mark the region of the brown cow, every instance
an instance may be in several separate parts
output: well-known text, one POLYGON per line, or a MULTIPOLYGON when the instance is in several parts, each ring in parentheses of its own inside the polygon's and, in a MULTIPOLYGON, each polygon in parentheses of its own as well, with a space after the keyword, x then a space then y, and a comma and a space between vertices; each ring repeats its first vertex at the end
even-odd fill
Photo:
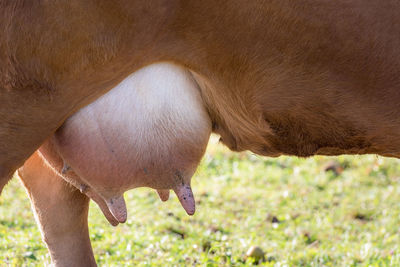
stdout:
POLYGON ((399 157, 400 141, 400 22, 400 2, 393 0, 341 0, 333 1, 311 0, 231 1, 186 1, 166 0, 130 1, 124 0, 56 1, 0 0, 0 7, 0 140, 0 189, 4 186, 10 176, 63 122, 70 115, 113 87, 135 70, 156 61, 170 61, 189 69, 195 76, 215 130, 232 150, 249 150, 262 155, 277 156, 282 154, 308 156, 316 154, 333 155, 345 153, 376 153, 381 155, 399 157))
MULTIPOLYGON (((234 150, 250 150, 263 155, 276 156, 282 154, 305 156, 317 154, 370 153, 399 157, 399 103, 400 22, 400 4, 393 0, 383 1, 373 0, 328 1, 316 0, 228 1, 129 1, 118 0, 104 1, 9 1, 1 0, 0 5, 0 24, 3 33, 0 37, 0 189, 10 175, 67 117, 105 92, 139 68, 157 61, 171 61, 190 70, 200 87, 200 92, 213 124, 213 130, 221 135, 224 143, 234 150)), ((61 196, 63 185, 56 185, 62 188, 58 191, 61 196)))

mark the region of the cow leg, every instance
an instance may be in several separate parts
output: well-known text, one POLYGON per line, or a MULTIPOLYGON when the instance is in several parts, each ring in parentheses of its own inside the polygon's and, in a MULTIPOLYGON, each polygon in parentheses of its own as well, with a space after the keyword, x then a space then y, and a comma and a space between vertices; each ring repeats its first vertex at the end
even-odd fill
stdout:
POLYGON ((96 266, 94 257, 89 237, 87 217, 88 218, 89 198, 67 183, 50 168, 37 152, 25 162, 24 166, 19 169, 18 173, 29 195, 34 212, 36 220, 39 226, 44 240, 50 253, 52 261, 55 266, 96 266))

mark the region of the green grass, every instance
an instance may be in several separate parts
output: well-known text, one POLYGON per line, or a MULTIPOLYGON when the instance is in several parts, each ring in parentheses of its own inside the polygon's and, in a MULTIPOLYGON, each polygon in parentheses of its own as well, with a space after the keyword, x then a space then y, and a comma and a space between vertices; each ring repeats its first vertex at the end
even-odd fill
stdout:
MULTIPOLYGON (((259 246, 265 253, 265 261, 259 265, 272 266, 400 266, 400 165, 398 160, 372 156, 344 156, 335 158, 317 157, 306 159, 287 157, 273 159, 256 156, 250 153, 232 153, 222 146, 213 144, 209 148, 192 182, 197 204, 196 214, 192 217, 187 216, 174 195, 167 203, 162 203, 154 191, 145 188, 129 191, 125 196, 128 207, 128 222, 115 228, 110 227, 97 207, 91 203, 89 223, 91 239, 98 264, 104 266, 252 266, 252 258, 245 260, 246 252, 251 245, 259 246), (333 160, 344 169, 337 174, 325 170, 325 166, 333 160)), ((27 196, 18 181, 14 179, 5 189, 0 199, 0 262, 12 266, 32 266, 49 264, 50 260, 35 223, 27 196)))

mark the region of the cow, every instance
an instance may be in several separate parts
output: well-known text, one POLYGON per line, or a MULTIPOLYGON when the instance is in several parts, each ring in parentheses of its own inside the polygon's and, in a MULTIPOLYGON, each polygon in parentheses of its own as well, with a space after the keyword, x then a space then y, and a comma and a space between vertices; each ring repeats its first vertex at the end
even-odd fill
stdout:
POLYGON ((376 153, 385 156, 400 157, 400 130, 400 65, 400 2, 393 0, 347 0, 327 1, 317 0, 223 1, 133 0, 48 1, 0 0, 0 132, 0 190, 5 185, 15 170, 71 115, 115 86, 130 74, 147 65, 157 62, 171 62, 185 68, 193 75, 212 123, 212 130, 221 136, 221 141, 234 151, 249 150, 264 156, 294 155, 299 156, 376 153))
POLYGON ((174 190, 187 213, 192 216, 195 211, 195 203, 190 184, 190 180, 205 151, 211 131, 211 122, 203 104, 197 85, 189 71, 175 65, 164 63, 158 63, 144 68, 129 76, 115 88, 69 118, 58 131, 43 144, 25 163, 18 171, 20 177, 29 195, 43 238, 49 249, 52 261, 55 266, 88 266, 96 265, 89 238, 87 220, 89 199, 95 200, 110 223, 115 226, 126 221, 127 213, 123 193, 129 189, 144 186, 156 189, 163 201, 167 201, 170 189, 174 190))

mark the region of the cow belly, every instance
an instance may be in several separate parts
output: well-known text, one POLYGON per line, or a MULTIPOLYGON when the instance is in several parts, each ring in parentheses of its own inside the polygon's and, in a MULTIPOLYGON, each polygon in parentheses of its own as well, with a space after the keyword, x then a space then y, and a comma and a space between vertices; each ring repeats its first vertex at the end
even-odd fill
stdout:
POLYGON ((194 212, 194 202, 190 187, 190 180, 205 150, 211 131, 211 123, 203 104, 197 85, 187 71, 175 65, 164 63, 151 65, 136 72, 124 80, 107 94, 70 117, 49 141, 50 145, 44 146, 39 150, 51 165, 55 165, 55 157, 60 157, 64 163, 64 169, 58 171, 62 176, 98 202, 100 206, 106 204, 118 222, 127 218, 123 213, 125 205, 122 196, 125 191, 132 188, 145 186, 160 190, 161 195, 172 189, 177 193, 184 207, 190 215, 194 212))

